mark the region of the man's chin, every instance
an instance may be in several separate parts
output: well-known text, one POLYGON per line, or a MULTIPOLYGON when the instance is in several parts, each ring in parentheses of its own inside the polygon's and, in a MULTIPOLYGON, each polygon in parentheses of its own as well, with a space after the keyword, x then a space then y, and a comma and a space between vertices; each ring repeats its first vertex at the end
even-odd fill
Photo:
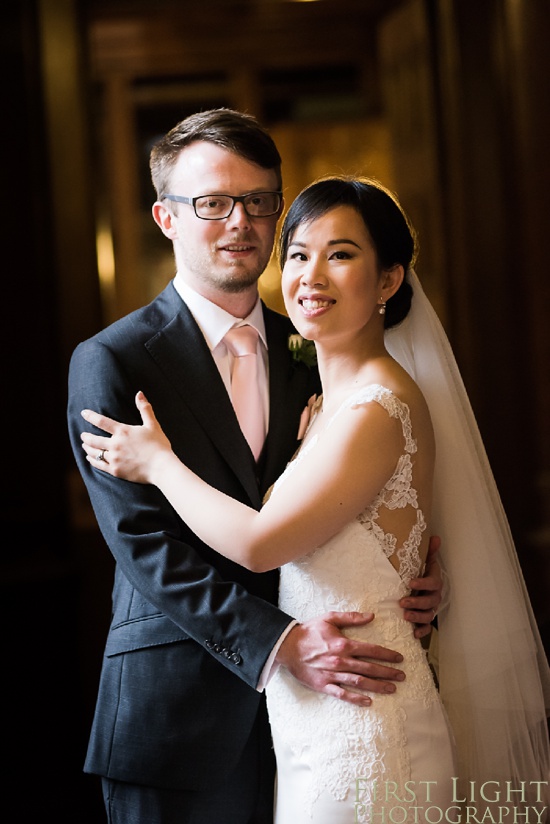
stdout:
POLYGON ((227 293, 237 294, 249 291, 252 287, 256 287, 259 279, 263 271, 263 268, 261 271, 241 272, 230 271, 223 276, 218 278, 217 283, 219 289, 227 293))

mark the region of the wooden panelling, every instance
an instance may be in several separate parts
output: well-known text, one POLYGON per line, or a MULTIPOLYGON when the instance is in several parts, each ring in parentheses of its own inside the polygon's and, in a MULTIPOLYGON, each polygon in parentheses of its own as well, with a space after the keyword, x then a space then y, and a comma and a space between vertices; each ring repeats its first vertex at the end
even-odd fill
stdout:
POLYGON ((363 60, 373 49, 377 21, 400 4, 399 0, 322 0, 308 3, 256 1, 250 2, 209 2, 206 16, 203 5, 192 2, 171 3, 161 1, 156 3, 135 4, 91 2, 87 4, 94 66, 97 77, 104 77, 116 71, 137 76, 174 75, 187 72, 205 74, 225 69, 235 63, 259 67, 296 67, 314 65, 330 66, 345 61, 363 60))

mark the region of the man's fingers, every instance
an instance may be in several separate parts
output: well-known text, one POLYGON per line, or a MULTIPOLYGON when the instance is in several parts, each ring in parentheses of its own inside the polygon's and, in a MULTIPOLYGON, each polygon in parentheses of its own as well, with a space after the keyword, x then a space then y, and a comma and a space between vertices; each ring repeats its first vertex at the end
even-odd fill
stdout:
POLYGON ((346 665, 345 669, 355 669, 357 662, 361 662, 362 672, 367 668, 374 668, 379 667, 383 670, 387 670, 388 668, 364 659, 373 659, 395 664, 403 661, 403 657, 401 653, 384 647, 366 642, 349 639, 347 643, 343 645, 339 656, 340 662, 345 661, 346 665))
POLYGON ((431 634, 432 628, 431 623, 426 623, 424 624, 420 624, 415 627, 414 632, 414 637, 419 640, 431 634))
MULTIPOLYGON (((387 664, 398 664, 403 661, 403 656, 399 653, 380 646, 349 640, 345 647, 337 654, 333 652, 319 658, 316 668, 325 673, 326 678, 331 681, 340 682, 363 689, 372 688, 366 685, 367 680, 369 684, 404 680, 405 676, 404 672, 397 667, 387 664)), ((381 688, 374 691, 383 691, 381 688)))
POLYGON ((357 706, 366 707, 370 706, 372 703, 372 699, 364 693, 352 691, 343 687, 338 684, 328 683, 323 692, 338 699, 357 706))
POLYGON ((362 626, 371 622, 374 618, 374 613, 370 612, 331 612, 323 616, 324 620, 340 629, 352 626, 362 626))
POLYGON ((331 613, 295 626, 286 637, 278 652, 277 661, 288 669, 300 682, 317 691, 330 694, 342 700, 367 707, 371 702, 365 698, 364 692, 387 694, 394 691, 406 676, 398 667, 403 660, 403 654, 379 645, 348 637, 342 633, 339 625, 345 626, 362 625, 372 620, 372 614, 350 613, 331 613))
POLYGON ((395 692, 397 688, 395 681, 403 681, 405 676, 403 672, 397 670, 393 670, 379 675, 373 672, 367 675, 359 675, 355 673, 345 671, 332 674, 330 680, 343 686, 358 689, 364 691, 369 691, 381 694, 391 694, 395 692))
POLYGON ((441 600, 441 593, 438 591, 434 591, 425 594, 402 598, 399 605, 404 609, 419 612, 428 611, 439 607, 441 600))
POLYGON ((429 627, 437 614, 436 610, 433 607, 432 609, 424 611, 409 610, 405 611, 405 618, 413 623, 429 627))
MULTIPOLYGON (((375 678, 364 677, 348 672, 338 672, 331 674, 327 674, 327 680, 323 690, 326 693, 352 704, 369 707, 372 703, 372 697, 368 693, 379 695, 389 695, 394 693, 398 687, 392 681, 379 680, 375 678)), ((404 679, 404 674, 394 670, 396 675, 400 680, 404 679)))
POLYGON ((410 588, 412 592, 431 593, 437 594, 441 588, 442 582, 440 577, 436 576, 426 576, 428 577, 414 579, 410 581, 410 588))

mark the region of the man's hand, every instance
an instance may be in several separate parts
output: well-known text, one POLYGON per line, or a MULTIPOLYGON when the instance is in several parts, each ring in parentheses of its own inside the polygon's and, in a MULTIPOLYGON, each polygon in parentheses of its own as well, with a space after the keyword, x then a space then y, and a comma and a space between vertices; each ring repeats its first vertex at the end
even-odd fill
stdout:
POLYGON ((396 688, 394 681, 402 681, 406 676, 400 670, 367 660, 372 659, 389 663, 399 663, 404 659, 401 654, 377 645, 348 638, 340 632, 343 628, 361 626, 373 621, 373 613, 342 613, 332 612, 293 627, 284 640, 276 656, 276 661, 287 668, 297 680, 314 690, 325 693, 359 706, 369 706, 372 699, 359 690, 380 693, 393 693, 396 688))
POLYGON ((414 632, 415 637, 419 639, 429 635, 432 629, 431 625, 436 615, 442 599, 443 580, 442 573, 437 556, 441 542, 439 536, 431 536, 429 546, 423 578, 413 579, 410 583, 412 594, 399 602, 401 607, 405 610, 404 617, 416 625, 414 632))

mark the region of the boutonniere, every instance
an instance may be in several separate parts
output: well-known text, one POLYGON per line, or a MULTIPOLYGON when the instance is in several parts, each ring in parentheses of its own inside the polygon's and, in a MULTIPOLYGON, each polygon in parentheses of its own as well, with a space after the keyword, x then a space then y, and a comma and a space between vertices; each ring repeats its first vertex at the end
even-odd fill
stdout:
POLYGON ((288 347, 292 354, 293 360, 297 362, 302 361, 306 366, 311 367, 316 365, 317 359, 315 345, 313 341, 305 339, 298 333, 289 335, 288 343, 288 347))

